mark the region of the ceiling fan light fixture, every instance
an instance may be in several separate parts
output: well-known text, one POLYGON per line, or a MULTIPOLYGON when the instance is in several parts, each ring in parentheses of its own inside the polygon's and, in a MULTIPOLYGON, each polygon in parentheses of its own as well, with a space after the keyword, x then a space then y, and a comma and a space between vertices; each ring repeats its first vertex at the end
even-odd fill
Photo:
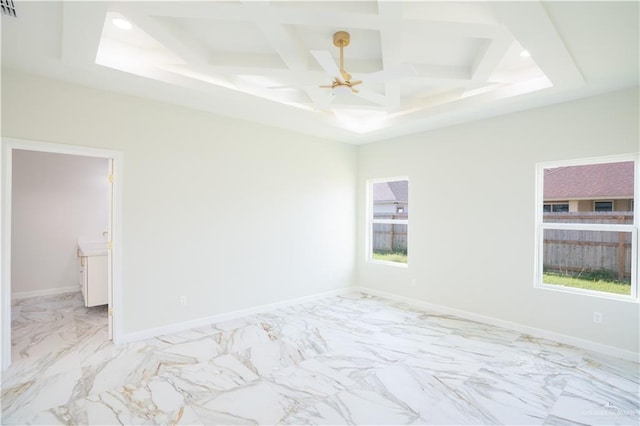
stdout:
POLYGON ((345 85, 337 85, 333 87, 333 93, 339 96, 343 96, 348 95, 351 93, 351 89, 349 86, 345 85))

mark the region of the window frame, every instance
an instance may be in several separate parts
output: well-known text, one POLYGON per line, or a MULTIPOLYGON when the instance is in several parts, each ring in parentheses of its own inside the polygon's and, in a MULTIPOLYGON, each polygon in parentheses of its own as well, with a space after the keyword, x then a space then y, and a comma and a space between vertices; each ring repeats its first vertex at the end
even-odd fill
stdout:
POLYGON ((544 170, 551 168, 634 161, 634 201, 638 199, 640 191, 640 160, 637 154, 628 154, 620 155, 580 159, 542 162, 536 164, 535 201, 535 232, 534 273, 534 288, 539 289, 557 291, 603 298, 634 302, 639 303, 638 284, 638 247, 639 243, 638 236, 639 214, 638 203, 634 203, 633 224, 612 224, 544 222, 544 170), (548 229, 574 230, 581 231, 599 231, 630 232, 632 244, 631 251, 631 288, 630 295, 624 295, 543 283, 543 269, 544 231, 548 229))
POLYGON ((593 211, 596 212, 596 211, 603 212, 611 212, 615 211, 615 204, 614 200, 594 200, 593 203, 593 211), (597 204, 599 203, 610 203, 611 207, 611 210, 597 210, 597 204))
POLYGON ((543 204, 543 209, 545 206, 549 206, 550 210, 549 212, 556 212, 558 211, 554 211, 554 206, 566 206, 567 210, 566 210, 568 213, 569 209, 569 203, 567 202, 549 202, 543 204))
POLYGON ((402 181, 407 181, 407 206, 409 205, 410 195, 410 181, 408 176, 396 176, 394 177, 368 179, 366 182, 366 209, 365 213, 366 217, 365 244, 365 261, 369 263, 387 265, 404 268, 408 268, 409 264, 409 219, 374 219, 373 214, 373 188, 374 184, 387 182, 402 181), (407 263, 396 262, 373 259, 373 225, 377 223, 380 224, 402 224, 407 226, 407 263))

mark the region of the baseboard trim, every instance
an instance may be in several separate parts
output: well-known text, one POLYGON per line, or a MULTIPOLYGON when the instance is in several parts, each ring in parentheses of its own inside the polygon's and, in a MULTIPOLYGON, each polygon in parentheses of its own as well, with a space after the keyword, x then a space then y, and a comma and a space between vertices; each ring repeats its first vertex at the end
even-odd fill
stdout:
POLYGON ((124 335, 114 343, 125 343, 138 341, 162 335, 175 333, 220 322, 266 312, 285 307, 292 306, 328 297, 351 293, 353 287, 344 288, 302 297, 287 300, 224 313, 188 321, 143 330, 124 334, 124 335))
POLYGON ((11 298, 13 300, 35 297, 46 296, 74 292, 80 292, 80 286, 69 286, 67 287, 62 287, 50 289, 21 292, 12 293, 11 298))
POLYGON ((462 310, 414 299, 364 287, 352 287, 350 291, 359 292, 409 304, 409 305, 443 314, 456 316, 461 318, 517 331, 536 337, 543 338, 565 344, 635 362, 640 362, 640 353, 635 352, 563 334, 520 324, 462 310))

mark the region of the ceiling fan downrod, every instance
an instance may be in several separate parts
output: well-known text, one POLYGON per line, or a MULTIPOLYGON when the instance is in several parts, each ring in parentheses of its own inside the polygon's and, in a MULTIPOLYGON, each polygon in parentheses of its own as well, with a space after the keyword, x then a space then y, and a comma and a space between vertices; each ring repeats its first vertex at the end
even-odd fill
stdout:
POLYGON ((340 49, 340 71, 344 80, 347 82, 351 80, 351 75, 345 71, 344 66, 344 62, 343 49, 350 44, 350 34, 345 31, 339 31, 333 34, 333 44, 340 49))

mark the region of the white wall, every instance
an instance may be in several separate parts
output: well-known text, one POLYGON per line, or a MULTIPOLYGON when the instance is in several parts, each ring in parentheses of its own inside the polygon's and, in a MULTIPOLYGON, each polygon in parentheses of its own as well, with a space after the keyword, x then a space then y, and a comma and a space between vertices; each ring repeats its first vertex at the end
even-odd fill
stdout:
POLYGON ((133 332, 255 306, 343 288, 355 284, 355 221, 357 153, 355 147, 184 108, 55 81, 4 69, 2 79, 2 135, 9 137, 109 149, 123 152, 123 265, 124 333, 133 332), (180 307, 179 301, 181 295, 187 296, 187 307, 180 307))
POLYGON ((77 248, 77 238, 88 237, 100 240, 108 225, 108 159, 19 150, 14 150, 12 165, 12 224, 11 271, 12 292, 15 297, 26 292, 44 292, 73 287, 79 288, 77 248))
POLYGON ((638 352, 638 304, 533 289, 534 169, 535 162, 638 152, 638 93, 625 91, 367 145, 358 148, 192 110, 3 70, 2 81, 2 136, 119 150, 124 153, 123 229, 125 333, 360 284, 375 289, 638 352), (364 199, 366 178, 409 175, 411 188, 410 265, 406 269, 364 263, 364 199), (594 309, 604 313, 604 323, 596 326, 591 320, 594 309), (188 307, 179 307, 179 295, 187 295, 188 307))
POLYGON ((639 308, 637 303, 610 300, 533 288, 534 262, 534 166, 536 162, 639 152, 638 112, 638 92, 630 90, 461 125, 388 141, 362 146, 359 151, 358 268, 360 285, 374 289, 527 326, 567 335, 635 352, 639 349, 639 308), (364 239, 365 183, 367 179, 407 175, 410 181, 409 267, 405 269, 365 262, 364 239), (595 310, 603 313, 603 324, 593 324, 592 319, 595 310), (415 277, 416 287, 410 286, 415 277))

